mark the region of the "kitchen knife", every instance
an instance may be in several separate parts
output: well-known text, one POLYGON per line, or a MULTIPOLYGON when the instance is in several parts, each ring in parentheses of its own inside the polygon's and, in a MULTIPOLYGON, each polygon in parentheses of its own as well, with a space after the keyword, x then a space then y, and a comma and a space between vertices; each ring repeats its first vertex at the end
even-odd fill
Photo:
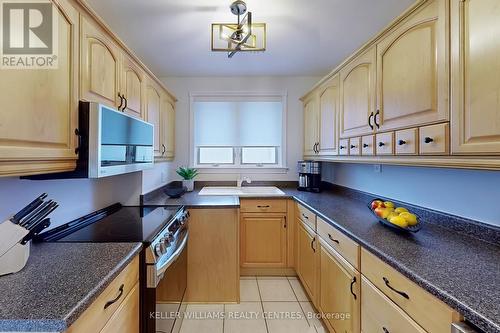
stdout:
POLYGON ((37 225, 33 227, 27 235, 22 239, 21 244, 25 244, 32 239, 37 236, 45 229, 49 227, 51 223, 49 218, 42 220, 37 224, 37 225))
POLYGON ((54 211, 58 206, 57 202, 51 201, 48 205, 41 210, 40 210, 38 214, 34 216, 31 220, 27 221, 25 226, 24 227, 29 230, 30 230, 37 224, 50 214, 53 210, 54 211))
POLYGON ((22 218, 29 214, 31 212, 39 206, 47 196, 47 193, 44 193, 41 195, 26 206, 13 216, 10 220, 13 223, 18 224, 22 218))
POLYGON ((26 216, 22 219, 20 220, 19 225, 22 227, 26 227, 29 222, 33 220, 33 218, 39 214, 40 212, 41 211, 53 202, 53 200, 48 200, 50 201, 44 202, 42 201, 39 205, 26 216))

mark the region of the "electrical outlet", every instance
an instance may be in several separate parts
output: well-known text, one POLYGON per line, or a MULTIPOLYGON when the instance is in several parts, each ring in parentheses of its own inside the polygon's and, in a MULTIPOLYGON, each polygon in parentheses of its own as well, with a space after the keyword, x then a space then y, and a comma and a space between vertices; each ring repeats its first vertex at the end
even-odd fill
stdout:
POLYGON ((382 168, 380 164, 375 164, 374 167, 374 172, 376 173, 380 173, 382 172, 382 168))

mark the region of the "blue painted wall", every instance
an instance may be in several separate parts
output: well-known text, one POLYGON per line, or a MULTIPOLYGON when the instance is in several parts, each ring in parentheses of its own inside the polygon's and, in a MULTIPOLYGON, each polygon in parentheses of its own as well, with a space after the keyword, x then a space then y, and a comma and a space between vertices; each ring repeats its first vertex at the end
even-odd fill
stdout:
POLYGON ((323 163, 323 179, 340 185, 399 200, 413 204, 495 225, 500 226, 500 171, 491 171, 448 169, 415 167, 389 166, 381 165, 381 173, 375 173, 373 165, 334 163, 323 163))

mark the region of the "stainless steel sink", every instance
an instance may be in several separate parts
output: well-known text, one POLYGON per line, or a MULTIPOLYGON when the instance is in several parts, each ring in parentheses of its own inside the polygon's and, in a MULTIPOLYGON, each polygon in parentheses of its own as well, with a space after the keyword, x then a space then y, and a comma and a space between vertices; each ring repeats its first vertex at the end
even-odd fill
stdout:
POLYGON ((246 187, 204 187, 199 193, 199 195, 208 196, 236 196, 243 197, 262 196, 267 197, 278 196, 282 196, 286 194, 277 187, 251 186, 246 187))

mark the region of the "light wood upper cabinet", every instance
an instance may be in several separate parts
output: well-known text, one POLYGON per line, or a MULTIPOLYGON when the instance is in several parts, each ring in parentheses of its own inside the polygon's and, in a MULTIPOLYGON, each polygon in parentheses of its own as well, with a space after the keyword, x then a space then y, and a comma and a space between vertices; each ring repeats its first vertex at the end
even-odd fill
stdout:
POLYGON ((500 154, 500 41, 499 37, 500 25, 500 8, 498 0, 451 0, 451 41, 452 49, 451 53, 452 63, 452 154, 496 155, 500 154))
POLYGON ((78 94, 78 60, 79 18, 77 10, 66 0, 56 2, 58 17, 58 67, 54 69, 33 70, 27 69, 0 69, 0 176, 23 175, 64 171, 69 171, 75 169, 77 156, 75 153, 76 139, 74 132, 77 126, 78 94))
POLYGON ((360 333, 360 304, 361 300, 360 287, 361 280, 360 275, 348 262, 321 241, 320 256, 320 290, 318 298, 319 307, 326 316, 329 325, 333 328, 335 332, 350 333, 360 333), (334 314, 349 314, 349 318, 344 318, 335 317, 334 314))
POLYGON ((304 101, 304 155, 316 155, 316 148, 319 141, 318 136, 319 138, 318 128, 319 120, 317 104, 316 95, 313 95, 304 101))
POLYGON ((420 8, 385 36, 377 45, 377 87, 378 103, 376 122, 380 127, 377 131, 382 131, 415 126, 441 121, 449 120, 448 95, 448 71, 446 30, 448 19, 445 0, 434 0, 427 3, 424 7, 420 8))
POLYGON ((87 18, 82 16, 81 23, 81 40, 80 44, 81 60, 81 89, 80 98, 89 101, 102 103, 112 107, 116 107, 120 105, 120 100, 118 96, 120 85, 120 79, 121 65, 120 63, 121 55, 117 46, 109 38, 106 34, 87 18))
POLYGON ((146 100, 145 101, 146 121, 154 125, 154 149, 155 157, 162 157, 162 151, 161 122, 161 114, 160 110, 161 106, 161 101, 160 88, 153 82, 148 80, 146 87, 145 96, 146 100))
MULTIPOLYGON (((137 64, 126 55, 123 55, 122 62, 122 72, 120 92, 126 99, 126 107, 124 111, 128 114, 139 118, 143 118, 143 101, 144 79, 144 74, 137 64)), ((125 105, 121 106, 125 108, 125 105)))
POLYGON ((284 214, 274 213, 245 213, 241 215, 240 234, 240 263, 241 267, 287 267, 287 240, 286 219, 284 214))
POLYGON ((174 102, 168 97, 164 95, 162 99, 161 114, 160 113, 161 125, 161 129, 160 127, 162 141, 162 145, 161 149, 162 157, 166 159, 173 159, 175 155, 175 109, 174 102))
POLYGON ((317 304, 317 287, 318 271, 317 273, 319 255, 318 248, 319 248, 316 234, 301 222, 299 218, 297 218, 298 231, 297 240, 297 268, 296 266, 297 273, 301 280, 304 287, 314 304, 317 304))
POLYGON ((339 104, 339 79, 336 75, 327 85, 327 86, 320 90, 319 97, 319 144, 318 149, 320 155, 337 155, 338 135, 338 126, 339 104))
POLYGON ((373 116, 375 112, 376 100, 376 94, 375 90, 376 82, 376 49, 373 47, 346 65, 340 72, 340 137, 343 138, 368 134, 373 133, 373 116))

